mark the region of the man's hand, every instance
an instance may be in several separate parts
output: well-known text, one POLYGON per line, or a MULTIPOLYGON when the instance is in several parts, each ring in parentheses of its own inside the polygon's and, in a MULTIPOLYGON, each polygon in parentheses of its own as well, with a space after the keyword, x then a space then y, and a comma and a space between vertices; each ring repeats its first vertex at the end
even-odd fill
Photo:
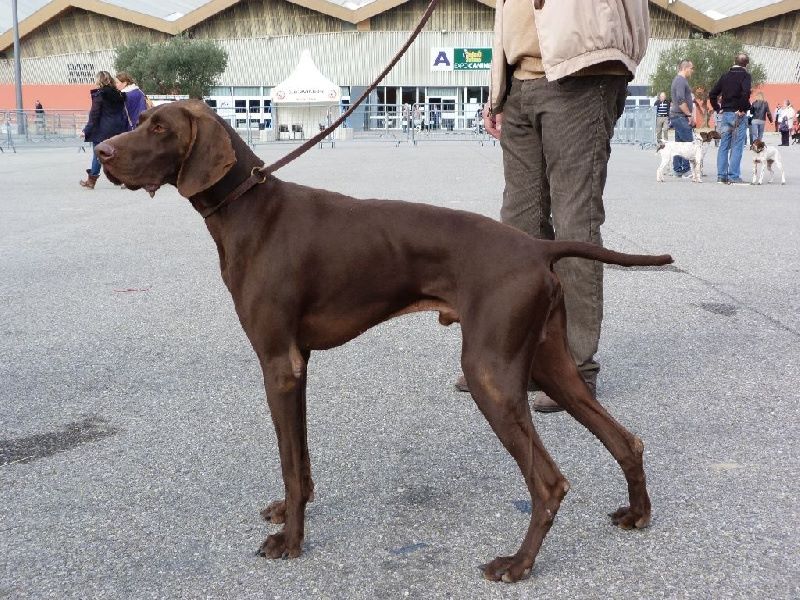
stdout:
POLYGON ((500 140, 500 133, 502 121, 502 114, 492 115, 488 104, 485 104, 483 111, 483 121, 485 130, 493 137, 500 140))

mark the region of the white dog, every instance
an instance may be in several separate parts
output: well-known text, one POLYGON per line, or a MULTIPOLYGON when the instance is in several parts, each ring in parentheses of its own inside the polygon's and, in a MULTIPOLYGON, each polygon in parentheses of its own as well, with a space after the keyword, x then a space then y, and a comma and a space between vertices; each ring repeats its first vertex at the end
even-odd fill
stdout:
POLYGON ((780 171, 782 185, 786 183, 780 152, 775 146, 768 146, 761 140, 757 140, 749 147, 755 154, 753 161, 753 178, 751 184, 756 184, 761 185, 763 182, 765 169, 770 172, 770 177, 768 183, 771 183, 774 177, 773 163, 780 171))
POLYGON ((702 182, 702 163, 711 141, 715 139, 720 139, 719 133, 715 131, 702 132, 691 142, 660 142, 656 151, 661 154, 661 161, 656 174, 656 180, 662 183, 664 173, 667 166, 672 164, 672 161, 675 156, 679 156, 687 160, 691 163, 692 175, 692 180, 696 182, 702 182))

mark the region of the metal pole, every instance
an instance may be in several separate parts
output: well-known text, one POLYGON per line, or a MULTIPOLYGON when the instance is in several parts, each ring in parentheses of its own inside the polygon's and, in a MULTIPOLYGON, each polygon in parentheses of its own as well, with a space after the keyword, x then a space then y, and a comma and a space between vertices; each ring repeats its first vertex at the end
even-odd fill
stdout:
POLYGON ((12 11, 14 38, 14 58, 15 80, 16 101, 18 133, 21 135, 25 133, 25 129, 23 107, 21 72, 20 50, 19 29, 17 7, 17 0, 12 0, 12 11))

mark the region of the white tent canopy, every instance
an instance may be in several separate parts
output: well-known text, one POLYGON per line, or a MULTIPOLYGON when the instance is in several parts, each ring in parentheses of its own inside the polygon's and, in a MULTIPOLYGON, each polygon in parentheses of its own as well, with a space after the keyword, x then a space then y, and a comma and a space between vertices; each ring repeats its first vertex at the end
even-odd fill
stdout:
POLYGON ((341 98, 341 89, 322 74, 315 65, 308 50, 304 50, 301 54, 300 61, 291 74, 282 82, 272 89, 271 97, 272 103, 317 103, 338 104, 341 98))
POLYGON ((308 50, 304 50, 296 67, 286 79, 271 90, 271 101, 273 114, 272 127, 277 129, 280 138, 307 138, 315 134, 323 126, 327 126, 340 115, 341 88, 322 74, 315 65, 308 50))

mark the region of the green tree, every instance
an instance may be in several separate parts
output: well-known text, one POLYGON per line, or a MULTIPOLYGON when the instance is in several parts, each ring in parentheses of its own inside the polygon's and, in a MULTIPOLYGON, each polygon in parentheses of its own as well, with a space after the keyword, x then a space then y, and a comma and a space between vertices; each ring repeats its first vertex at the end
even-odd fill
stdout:
POLYGON ((151 44, 144 42, 134 42, 118 48, 114 65, 117 71, 127 71, 146 94, 185 94, 192 98, 201 99, 209 93, 217 78, 227 68, 227 52, 211 40, 192 40, 178 35, 166 42, 158 44, 151 44))
MULTIPOLYGON (((707 127, 709 109, 708 94, 720 77, 731 68, 737 54, 744 51, 744 44, 731 34, 724 34, 707 38, 693 38, 677 44, 661 53, 657 66, 650 80, 651 95, 656 95, 663 91, 670 95, 671 83, 677 73, 677 67, 681 60, 688 59, 694 64, 695 70, 689 81, 699 110, 698 127, 707 127)), ((754 88, 762 84, 766 78, 764 67, 751 61, 748 67, 754 88)))

